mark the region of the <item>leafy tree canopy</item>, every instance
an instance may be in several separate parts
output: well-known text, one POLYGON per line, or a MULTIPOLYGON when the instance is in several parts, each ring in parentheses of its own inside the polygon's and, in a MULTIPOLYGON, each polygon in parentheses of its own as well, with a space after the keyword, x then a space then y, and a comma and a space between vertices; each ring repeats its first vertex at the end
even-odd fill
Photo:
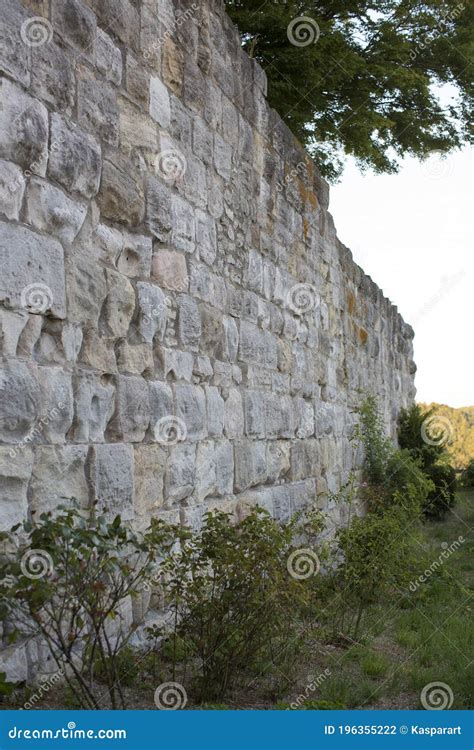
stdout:
POLYGON ((343 153, 354 155, 362 169, 371 168, 377 172, 396 172, 400 158, 406 155, 424 158, 433 151, 445 153, 469 141, 469 113, 472 109, 472 56, 474 45, 474 4, 455 0, 303 0, 226 0, 228 12, 240 30, 244 47, 265 69, 269 82, 269 101, 312 155, 325 177, 333 180, 341 174, 343 153), (440 88, 448 83, 455 95, 441 103, 440 88))

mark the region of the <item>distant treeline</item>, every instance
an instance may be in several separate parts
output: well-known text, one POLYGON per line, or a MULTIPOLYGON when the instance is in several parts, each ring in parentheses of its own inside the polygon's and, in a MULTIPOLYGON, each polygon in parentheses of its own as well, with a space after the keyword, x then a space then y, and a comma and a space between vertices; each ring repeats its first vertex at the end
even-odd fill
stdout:
POLYGON ((451 425, 452 431, 452 437, 446 446, 456 470, 466 467, 469 462, 474 459, 474 406, 455 408, 440 404, 432 403, 420 405, 425 408, 434 409, 434 413, 448 419, 451 425))

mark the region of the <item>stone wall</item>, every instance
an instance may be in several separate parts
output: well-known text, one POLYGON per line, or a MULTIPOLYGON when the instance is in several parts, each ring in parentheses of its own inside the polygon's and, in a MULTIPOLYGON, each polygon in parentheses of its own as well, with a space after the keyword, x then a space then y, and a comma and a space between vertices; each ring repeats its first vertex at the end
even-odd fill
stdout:
MULTIPOLYGON (((257 501, 282 519, 320 493, 337 488, 354 464, 349 439, 362 389, 377 395, 392 433, 399 408, 413 399, 412 330, 338 240, 328 206, 328 186, 266 99, 266 73, 242 52, 237 33, 219 2, 188 3, 169 0, 6 0, 1 4, 0 187, 1 309, 0 527, 7 528, 39 509, 52 509, 74 497, 84 507, 96 500, 144 528, 152 515, 196 526, 209 506, 237 511, 257 501)), ((335 525, 342 509, 325 503, 335 525)))

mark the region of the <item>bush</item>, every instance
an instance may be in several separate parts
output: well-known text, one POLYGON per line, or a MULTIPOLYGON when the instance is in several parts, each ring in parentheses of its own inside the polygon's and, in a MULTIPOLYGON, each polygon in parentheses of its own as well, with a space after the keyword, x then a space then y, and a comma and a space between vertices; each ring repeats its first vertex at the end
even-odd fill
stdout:
POLYGON ((17 533, 20 527, 14 527, 11 534, 2 535, 9 551, 0 567, 3 580, 0 590, 3 601, 3 616, 7 630, 15 623, 15 636, 40 635, 81 707, 92 709, 104 708, 101 702, 104 690, 95 683, 98 676, 106 685, 112 708, 125 707, 122 685, 124 648, 133 632, 124 616, 125 608, 148 580, 156 578, 160 559, 170 548, 174 534, 162 524, 155 521, 145 535, 137 535, 122 523, 120 516, 109 522, 106 515, 89 514, 86 518, 75 508, 61 508, 56 516, 42 514, 36 526, 25 521, 20 537, 17 533))
POLYGON ((462 486, 469 488, 474 487, 474 460, 473 458, 463 472, 461 482, 462 480, 462 486))
POLYGON ((176 645, 183 641, 187 646, 186 661, 194 665, 198 695, 201 701, 222 699, 241 673, 258 674, 264 668, 279 660, 292 640, 297 648, 298 633, 294 628, 294 620, 299 607, 307 603, 305 582, 291 577, 287 567, 296 528, 294 522, 284 525, 279 524, 264 511, 255 509, 239 524, 232 525, 228 514, 221 512, 208 513, 201 531, 197 535, 181 532, 180 549, 168 562, 169 578, 166 588, 174 611, 174 631, 169 640, 172 654, 176 645))
POLYGON ((426 422, 434 413, 434 409, 426 410, 416 404, 409 409, 402 411, 399 418, 399 444, 404 449, 414 458, 433 484, 422 507, 423 513, 430 518, 442 518, 445 514, 455 503, 456 475, 455 469, 448 463, 446 450, 443 444, 435 445, 427 443, 423 436, 424 432, 423 427, 426 422))

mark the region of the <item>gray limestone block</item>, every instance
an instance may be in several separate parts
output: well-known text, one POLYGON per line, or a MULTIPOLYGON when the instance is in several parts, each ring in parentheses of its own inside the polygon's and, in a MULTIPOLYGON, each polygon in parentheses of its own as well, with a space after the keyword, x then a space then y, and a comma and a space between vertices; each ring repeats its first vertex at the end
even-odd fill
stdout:
POLYGON ((62 38, 82 51, 85 56, 93 58, 95 47, 97 28, 96 18, 93 12, 83 3, 78 0, 52 0, 52 21, 55 32, 59 34, 62 38))
POLYGON ((48 156, 48 111, 42 103, 25 93, 8 79, 4 78, 0 82, 0 98, 2 105, 0 112, 0 156, 16 163, 24 169, 41 176, 45 175, 48 156))
POLYGON ((173 415, 173 395, 171 387, 164 382, 158 381, 149 381, 150 419, 150 426, 154 439, 161 443, 166 434, 163 431, 163 426, 173 415))
POLYGON ((225 403, 216 386, 205 386, 208 432, 210 437, 221 437, 224 429, 224 411, 225 403))
POLYGON ((37 432, 41 433, 41 442, 60 444, 65 442, 67 434, 73 422, 73 394, 71 374, 65 371, 60 367, 39 367, 37 371, 41 392, 40 415, 36 425, 37 432))
POLYGON ((134 516, 134 460, 133 449, 131 445, 118 443, 112 444, 93 445, 90 469, 90 478, 93 498, 99 509, 106 510, 111 519, 120 514, 123 520, 131 520, 134 516))
POLYGON ((186 349, 195 349, 199 347, 202 329, 201 320, 201 315, 199 307, 195 300, 190 295, 178 295, 178 335, 180 344, 186 349))
POLYGON ((31 71, 31 90, 34 95, 48 104, 56 110, 69 115, 72 111, 75 99, 75 90, 76 86, 74 68, 74 62, 70 55, 70 51, 62 44, 57 44, 52 41, 48 43, 33 47, 31 51, 32 60, 31 71))
POLYGON ((123 275, 111 269, 106 269, 105 273, 107 288, 107 294, 102 314, 103 320, 111 334, 115 336, 122 337, 126 336, 135 310, 135 293, 131 282, 123 275))
POLYGON ((242 397, 240 390, 234 387, 229 389, 224 404, 224 426, 225 434, 227 437, 232 439, 242 437, 244 430, 244 415, 242 397))
POLYGON ((248 389, 244 391, 244 407, 245 429, 245 434, 249 436, 253 436, 262 438, 265 437, 265 399, 266 393, 263 391, 256 391, 248 389))
POLYGON ((2 405, 2 415, 0 421, 0 440, 5 443, 14 444, 22 443, 27 444, 35 440, 34 428, 41 411, 41 394, 37 376, 36 367, 19 360, 7 361, 0 369, 0 393, 2 405))
POLYGON ((11 446, 0 446, 0 531, 9 531, 13 525, 27 520, 28 503, 27 498, 27 491, 33 468, 33 453, 31 448, 26 446, 19 446, 15 448, 11 446))
POLYGON ((18 166, 11 162, 0 159, 0 215, 10 220, 18 220, 25 189, 25 179, 23 175, 23 171, 18 166))
POLYGON ((166 466, 164 489, 166 505, 171 505, 176 502, 184 500, 192 494, 194 489, 196 478, 196 445, 185 442, 172 446, 170 450, 166 466))
POLYGON ((208 214, 200 210, 196 210, 196 243, 199 259, 210 265, 214 263, 217 253, 217 239, 215 223, 214 219, 208 214))
POLYGON ((112 146, 118 146, 119 140, 119 110, 116 91, 112 85, 104 81, 97 80, 88 69, 84 68, 78 76, 77 91, 78 102, 77 107, 79 124, 86 130, 91 132, 101 140, 112 146))
POLYGON ((172 194, 171 187, 153 176, 149 176, 147 183, 146 206, 146 223, 150 231, 156 238, 162 242, 166 242, 168 238, 173 225, 172 221, 171 208, 172 194))
POLYGON ((204 392, 201 387, 187 384, 178 384, 174 386, 176 415, 179 419, 183 421, 186 427, 186 441, 194 441, 203 439, 207 434, 206 401, 204 392))
POLYGON ((96 66, 99 71, 106 79, 119 86, 122 79, 122 54, 119 47, 116 46, 109 35, 105 33, 102 29, 98 28, 96 40, 96 66))
MULTIPOLYGON (((0 3, 0 25, 1 33, 0 56, 0 71, 15 79, 20 83, 28 87, 30 79, 30 67, 31 59, 29 46, 23 42, 21 34, 24 23, 28 21, 28 12, 18 3, 0 3)), ((48 27, 45 26, 46 38, 49 33, 48 27)))
POLYGON ((143 518, 143 523, 145 527, 149 526, 151 520, 163 505, 164 501, 164 479, 166 460, 166 450, 160 445, 143 444, 134 446, 135 494, 135 517, 143 518))
POLYGON ((120 272, 131 278, 136 277, 148 278, 150 276, 152 255, 152 240, 148 236, 133 234, 125 231, 122 236, 123 238, 123 247, 117 261, 117 267, 120 272))
POLYGON ((168 301, 163 291, 156 285, 145 282, 137 282, 138 309, 138 329, 141 337, 147 344, 152 344, 155 336, 162 342, 165 336, 168 315, 168 301))
POLYGON ((124 157, 119 157, 115 155, 113 161, 106 159, 103 165, 100 189, 97 200, 103 217, 131 227, 138 226, 143 221, 145 210, 145 201, 142 177, 139 171, 133 163, 124 157))
POLYGON ((74 378, 73 382, 75 402, 74 441, 80 443, 99 443, 104 441, 105 430, 114 410, 114 397, 115 389, 109 380, 93 373, 79 372, 74 378))
POLYGON ((37 234, 24 227, 0 222, 0 246, 2 273, 0 284, 0 298, 7 307, 24 310, 37 314, 49 313, 58 318, 65 318, 66 310, 63 249, 58 241, 37 234))
POLYGON ((82 508, 87 508, 89 504, 89 487, 86 468, 89 447, 84 445, 67 445, 57 446, 41 445, 35 447, 35 460, 31 480, 29 506, 32 513, 36 513, 38 517, 41 512, 55 512, 60 505, 68 506, 73 500, 82 508))
POLYGON ((267 465, 268 479, 272 482, 276 482, 286 475, 287 475, 290 469, 290 451, 291 445, 290 441, 282 440, 272 440, 267 443, 267 465))
POLYGON ((90 198, 97 194, 99 187, 102 162, 100 146, 96 140, 76 125, 57 114, 53 113, 51 117, 51 138, 48 174, 59 182, 70 192, 78 192, 86 198, 90 198))
POLYGON ((188 253, 194 252, 195 248, 196 227, 195 226, 195 214, 191 205, 184 199, 177 195, 173 195, 171 201, 171 235, 170 240, 175 249, 188 253))
POLYGON ((107 427, 107 434, 115 439, 128 443, 139 443, 143 441, 150 422, 150 405, 148 384, 142 377, 121 375, 116 378, 115 412, 107 427))
POLYGON ((245 440, 234 442, 234 463, 235 469, 234 486, 235 492, 242 492, 251 487, 265 482, 267 474, 266 457, 266 445, 265 441, 258 441, 245 440))
POLYGON ((64 244, 71 244, 81 228, 87 212, 87 208, 85 204, 70 199, 62 191, 43 180, 32 177, 29 182, 26 197, 26 220, 33 228, 56 237, 64 244))

